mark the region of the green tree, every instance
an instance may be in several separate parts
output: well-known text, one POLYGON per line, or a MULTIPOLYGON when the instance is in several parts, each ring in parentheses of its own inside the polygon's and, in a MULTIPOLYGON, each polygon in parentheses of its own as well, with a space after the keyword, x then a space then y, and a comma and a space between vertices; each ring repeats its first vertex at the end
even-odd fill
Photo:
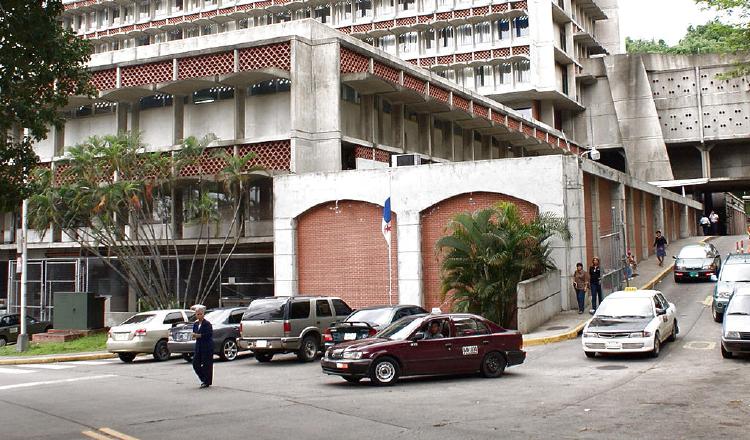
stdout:
MULTIPOLYGON (((731 38, 727 39, 723 52, 750 52, 750 0, 694 0, 700 4, 724 14, 735 23, 728 25, 733 28, 734 34, 731 38)), ((742 62, 737 64, 736 69, 728 74, 729 77, 737 77, 750 75, 750 62, 742 62)))
POLYGON ((207 155, 206 146, 215 138, 207 137, 200 141, 193 137, 187 138, 176 152, 146 152, 138 134, 122 133, 114 136, 93 137, 69 149, 66 159, 55 164, 63 169, 56 183, 50 169, 39 168, 34 171, 33 192, 29 202, 30 226, 44 234, 50 228, 73 239, 88 254, 98 257, 123 278, 136 293, 138 300, 148 308, 185 307, 191 302, 203 303, 220 281, 221 272, 235 250, 243 231, 242 207, 247 206, 247 189, 252 180, 267 175, 261 168, 249 165, 255 154, 235 156, 222 149, 212 157, 207 155), (183 231, 181 218, 197 227, 197 237, 191 241, 179 240, 183 231), (178 279, 188 280, 183 291, 175 287, 175 276, 179 259, 190 262, 178 279), (206 159, 220 161, 224 166, 219 172, 211 174, 200 168, 206 159), (197 177, 183 177, 190 170, 199 172, 197 177), (217 224, 221 219, 229 224, 217 224))
POLYGON ((94 92, 88 84, 89 76, 85 67, 91 50, 88 42, 63 29, 58 17, 63 11, 62 0, 39 1, 17 0, 3 0, 0 4, 0 134, 2 141, 0 148, 0 211, 15 210, 22 199, 27 196, 27 180, 38 159, 32 148, 32 143, 46 138, 50 126, 60 125, 64 121, 58 111, 67 104, 69 95, 88 95, 94 92), (23 129, 28 130, 24 136, 23 129))
POLYGON ((437 253, 443 257, 441 271, 441 292, 444 297, 451 297, 454 311, 479 314, 504 326, 510 326, 515 319, 517 308, 517 283, 541 274, 555 267, 550 255, 551 249, 548 240, 555 235, 567 240, 570 236, 565 220, 548 213, 542 213, 529 222, 524 221, 516 205, 504 201, 495 206, 472 213, 457 214, 448 225, 448 234, 440 239, 436 245, 437 253))
POLYGON ((736 52, 746 35, 742 30, 734 26, 725 24, 715 20, 703 25, 689 27, 685 36, 675 46, 669 46, 663 39, 658 41, 626 38, 626 48, 628 53, 649 53, 682 54, 725 53, 736 52))

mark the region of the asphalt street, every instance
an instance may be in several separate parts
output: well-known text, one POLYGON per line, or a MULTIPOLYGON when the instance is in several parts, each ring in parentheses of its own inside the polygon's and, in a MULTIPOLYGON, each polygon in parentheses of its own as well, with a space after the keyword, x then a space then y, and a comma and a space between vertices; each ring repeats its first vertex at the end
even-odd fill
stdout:
MULTIPOLYGON (((676 342, 665 345, 658 359, 641 356, 612 356, 587 359, 581 350, 580 339, 529 348, 526 364, 509 369, 501 379, 485 379, 473 376, 404 379, 394 387, 376 388, 366 382, 350 384, 337 377, 323 375, 318 363, 299 364, 292 355, 279 357, 269 364, 260 364, 248 355, 230 363, 216 362, 214 387, 202 390, 189 364, 178 358, 160 364, 144 357, 129 365, 112 360, 0 368, 0 439, 71 439, 94 438, 181 439, 200 436, 211 438, 296 439, 603 439, 655 439, 750 438, 746 425, 750 412, 750 360, 747 356, 725 361, 719 351, 720 326, 711 319, 709 298, 713 283, 690 283, 675 285, 670 276, 657 286, 677 307, 681 332, 676 342)), ((724 254, 734 247, 734 239, 727 237, 713 241, 724 254)))

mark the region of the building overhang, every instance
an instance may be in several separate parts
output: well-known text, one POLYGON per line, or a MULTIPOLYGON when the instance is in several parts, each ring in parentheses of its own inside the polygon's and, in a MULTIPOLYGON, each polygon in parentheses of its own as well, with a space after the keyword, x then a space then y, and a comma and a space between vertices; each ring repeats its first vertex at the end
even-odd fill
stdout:
POLYGON ((576 5, 582 10, 590 17, 594 20, 605 20, 609 18, 606 14, 598 4, 596 0, 577 0, 576 5))

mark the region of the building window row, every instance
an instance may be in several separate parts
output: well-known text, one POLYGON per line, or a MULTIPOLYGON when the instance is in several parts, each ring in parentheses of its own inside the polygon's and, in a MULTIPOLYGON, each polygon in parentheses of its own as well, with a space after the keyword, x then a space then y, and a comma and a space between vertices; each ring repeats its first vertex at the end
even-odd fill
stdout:
POLYGON ((436 74, 453 82, 461 86, 478 91, 495 90, 500 90, 513 87, 520 84, 525 84, 531 82, 531 67, 528 59, 515 62, 492 65, 486 65, 471 67, 458 67, 441 70, 436 71, 436 74))

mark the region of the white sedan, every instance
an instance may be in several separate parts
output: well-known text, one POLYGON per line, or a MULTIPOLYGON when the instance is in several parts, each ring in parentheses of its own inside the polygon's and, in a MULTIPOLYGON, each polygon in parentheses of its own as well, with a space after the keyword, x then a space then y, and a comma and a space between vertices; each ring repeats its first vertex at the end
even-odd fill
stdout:
POLYGON ((626 290, 615 292, 606 297, 597 310, 593 318, 588 322, 583 331, 582 346, 587 357, 595 357, 597 353, 623 353, 650 352, 653 357, 658 357, 663 341, 674 341, 679 331, 676 315, 676 307, 665 299, 661 292, 653 290, 639 290, 635 288, 626 288, 626 290))

